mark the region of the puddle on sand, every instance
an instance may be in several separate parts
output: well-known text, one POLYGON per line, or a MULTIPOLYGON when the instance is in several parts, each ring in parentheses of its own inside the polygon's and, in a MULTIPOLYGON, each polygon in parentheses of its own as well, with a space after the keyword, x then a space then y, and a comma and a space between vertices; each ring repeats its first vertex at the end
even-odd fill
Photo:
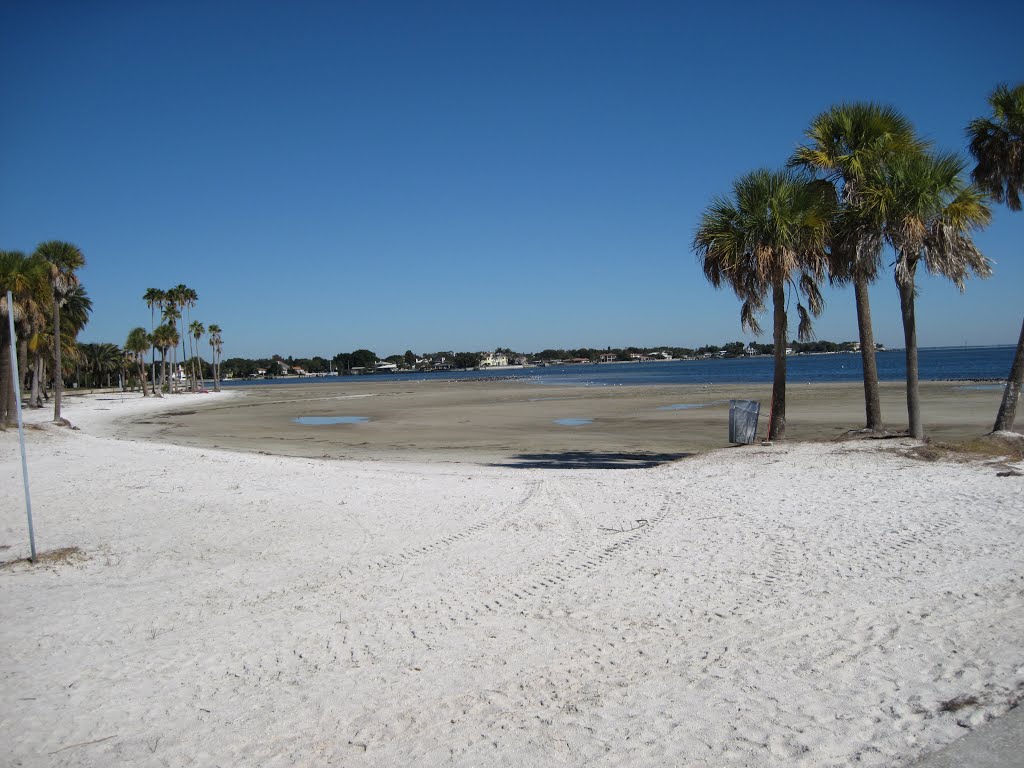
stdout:
POLYGON ((594 420, 590 418, 567 418, 563 419, 557 419, 553 423, 563 426, 583 426, 591 424, 594 420))
POLYGON ((293 422, 304 425, 324 425, 345 424, 364 423, 369 421, 369 417, 359 416, 305 416, 292 419, 293 422))

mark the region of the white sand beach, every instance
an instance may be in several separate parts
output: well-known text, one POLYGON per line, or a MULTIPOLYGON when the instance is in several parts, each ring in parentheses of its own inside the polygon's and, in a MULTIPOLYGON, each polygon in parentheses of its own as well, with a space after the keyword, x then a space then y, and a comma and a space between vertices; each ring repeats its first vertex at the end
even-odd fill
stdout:
POLYGON ((27 432, 37 543, 41 552, 75 546, 82 553, 29 565, 16 430, 0 434, 0 737, 6 766, 292 766, 477 765, 902 766, 1006 711, 1024 695, 1024 478, 1021 463, 913 459, 910 441, 791 443, 718 450, 642 469, 509 467, 465 463, 298 458, 116 438, 118 418, 245 397, 236 392, 151 399, 115 395, 69 398, 65 414, 77 431, 47 425, 27 432))

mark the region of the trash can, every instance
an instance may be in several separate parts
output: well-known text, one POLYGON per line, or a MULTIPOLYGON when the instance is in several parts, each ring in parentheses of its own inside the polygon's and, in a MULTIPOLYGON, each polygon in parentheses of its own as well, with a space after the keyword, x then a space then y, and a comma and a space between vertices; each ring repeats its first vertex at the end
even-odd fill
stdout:
POLYGON ((729 419, 729 442, 735 444, 751 444, 755 442, 757 431, 760 405, 759 401, 739 400, 730 400, 729 419))

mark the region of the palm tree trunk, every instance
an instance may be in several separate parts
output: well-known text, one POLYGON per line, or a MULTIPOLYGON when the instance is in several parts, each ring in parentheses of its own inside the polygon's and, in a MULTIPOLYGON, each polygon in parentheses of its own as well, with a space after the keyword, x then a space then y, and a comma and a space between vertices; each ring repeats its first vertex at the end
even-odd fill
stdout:
POLYGON ((786 413, 786 345, 787 323, 785 307, 785 292, 783 284, 778 284, 773 287, 774 327, 773 331, 774 347, 774 377, 772 393, 772 402, 768 436, 768 440, 779 440, 785 438, 786 413))
MULTIPOLYGON (((151 346, 151 359, 152 381, 152 385, 154 389, 154 395, 157 382, 156 369, 156 345, 154 342, 151 346)), ((151 304, 151 340, 152 338, 152 334, 155 330, 155 304, 151 304)))
POLYGON ((154 395, 161 398, 163 397, 162 389, 163 387, 163 360, 161 360, 159 381, 158 383, 156 372, 154 369, 153 389, 154 395))
POLYGON ((1022 328, 1015 355, 1007 381, 1001 404, 999 409, 993 431, 1012 431, 1015 423, 1016 408, 1024 381, 1024 322, 1022 328))
POLYGON ((0 334, 0 431, 6 430, 9 418, 17 414, 9 410, 11 399, 8 394, 13 392, 11 386, 12 372, 10 363, 9 332, 7 326, 8 319, 4 316, 0 334))
POLYGON ((30 407, 35 408, 42 408, 40 390, 42 374, 42 355, 37 351, 34 356, 33 365, 33 371, 32 386, 30 400, 30 407))
POLYGON ((912 438, 923 440, 924 436, 923 426, 921 422, 916 328, 914 289, 914 271, 916 264, 908 266, 908 275, 905 279, 896 278, 900 297, 902 321, 904 330, 906 369, 906 387, 909 433, 912 438))
POLYGON ((199 354, 198 351, 199 344, 197 339, 193 336, 190 344, 192 355, 192 367, 193 389, 194 392, 198 391, 199 387, 199 376, 202 371, 200 364, 197 371, 197 363, 199 354))
MULTIPOLYGON (((180 321, 181 332, 181 336, 180 336, 183 355, 182 365, 187 367, 186 350, 186 339, 184 331, 185 329, 185 323, 184 312, 182 312, 182 317, 180 321)), ((175 369, 175 379, 177 382, 177 371, 175 369)), ((177 364, 174 367, 177 369, 177 364)), ((175 351, 175 358, 176 356, 176 349, 175 351)))
POLYGON ((146 385, 146 367, 144 357, 144 351, 139 353, 138 354, 138 363, 140 379, 140 386, 143 398, 148 396, 146 385))
POLYGON ((882 428, 880 400, 875 344, 874 340, 868 291, 868 281, 862 275, 854 279, 854 287, 862 361, 866 418, 866 429, 879 432, 882 428))
POLYGON ((63 386, 62 353, 62 348, 60 326, 60 303, 57 297, 56 290, 53 295, 54 341, 54 362, 55 366, 54 377, 54 415, 53 419, 55 422, 61 420, 61 410, 63 386))
POLYGON ((30 380, 30 371, 28 365, 28 339, 22 339, 18 344, 19 374, 21 378, 18 383, 23 393, 28 387, 30 380))

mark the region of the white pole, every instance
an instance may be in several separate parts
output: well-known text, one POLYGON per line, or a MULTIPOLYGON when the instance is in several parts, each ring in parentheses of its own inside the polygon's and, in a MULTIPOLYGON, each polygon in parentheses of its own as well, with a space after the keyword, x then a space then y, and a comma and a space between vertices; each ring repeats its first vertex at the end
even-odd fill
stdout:
POLYGON ((31 507, 23 421, 22 417, 21 386, 16 349, 17 345, 13 314, 13 299, 11 290, 7 292, 9 327, 11 341, 10 346, 12 377, 12 382, 16 395, 17 419, 19 433, 26 507, 31 556, 30 561, 34 563, 36 559, 36 552, 31 507))

